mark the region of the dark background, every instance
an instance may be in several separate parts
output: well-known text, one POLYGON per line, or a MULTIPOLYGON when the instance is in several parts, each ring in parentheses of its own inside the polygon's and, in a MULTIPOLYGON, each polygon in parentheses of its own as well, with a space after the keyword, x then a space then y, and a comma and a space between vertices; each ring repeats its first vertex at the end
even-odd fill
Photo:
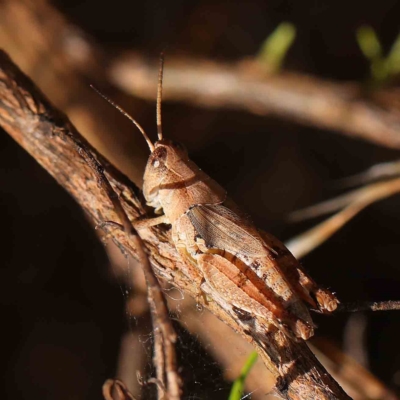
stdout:
MULTIPOLYGON (((0 287, 2 326, 2 355, 3 397, 18 399, 99 399, 101 384, 115 373, 120 336, 127 323, 120 287, 110 273, 106 254, 80 209, 63 189, 26 153, 5 132, 0 133, 0 208, 2 261, 0 287)), ((284 68, 337 81, 363 81, 368 75, 368 64, 360 52, 355 39, 355 29, 366 22, 376 29, 387 49, 400 31, 400 3, 395 1, 366 2, 276 1, 227 2, 213 1, 136 2, 115 0, 111 2, 85 1, 57 1, 57 6, 70 18, 109 50, 131 48, 153 58, 168 44, 167 53, 229 61, 256 55, 264 39, 281 21, 290 21, 297 26, 297 38, 286 59, 284 68)), ((336 179, 359 172, 375 163, 397 159, 397 152, 332 133, 298 125, 281 119, 260 117, 237 111, 199 109, 181 104, 164 104, 164 130, 167 135, 185 143, 195 161, 226 188, 234 199, 253 217, 259 225, 285 241, 315 223, 288 224, 286 217, 291 211, 339 194, 331 183, 336 179)), ((400 231, 398 197, 396 196, 367 208, 331 239, 304 259, 302 263, 316 280, 333 289, 342 301, 400 299, 399 235, 400 231)), ((371 371, 394 389, 399 390, 400 347, 400 314, 394 313, 367 314, 366 349, 371 371)), ((315 317, 319 326, 318 334, 341 344, 348 314, 329 318, 315 317)), ((195 378, 203 382, 197 398, 225 398, 230 383, 215 382, 215 395, 207 386, 208 375, 203 361, 195 378)), ((187 339, 186 346, 194 347, 193 357, 208 358, 199 345, 187 339)), ((155 131, 154 113, 149 112, 149 119, 140 121, 150 133, 155 131)), ((155 108, 155 102, 144 102, 151 111, 155 108)))

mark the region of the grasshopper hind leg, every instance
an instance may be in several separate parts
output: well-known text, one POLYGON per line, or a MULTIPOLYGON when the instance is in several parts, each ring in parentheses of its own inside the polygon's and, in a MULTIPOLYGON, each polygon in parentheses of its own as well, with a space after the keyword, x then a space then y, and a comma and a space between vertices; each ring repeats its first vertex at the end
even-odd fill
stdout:
POLYGON ((324 314, 328 314, 336 310, 339 302, 335 295, 327 289, 320 286, 306 273, 300 264, 290 251, 285 246, 285 245, 272 235, 265 232, 260 232, 264 240, 272 245, 278 255, 277 260, 280 268, 288 281, 299 296, 302 299, 315 309, 324 314))
POLYGON ((228 260, 217 254, 202 254, 197 256, 197 264, 203 275, 207 285, 211 290, 211 296, 230 309, 235 313, 237 318, 248 325, 252 324, 252 319, 267 332, 270 323, 288 335, 306 340, 313 335, 313 326, 290 313, 282 307, 280 307, 247 278, 237 267, 228 260))

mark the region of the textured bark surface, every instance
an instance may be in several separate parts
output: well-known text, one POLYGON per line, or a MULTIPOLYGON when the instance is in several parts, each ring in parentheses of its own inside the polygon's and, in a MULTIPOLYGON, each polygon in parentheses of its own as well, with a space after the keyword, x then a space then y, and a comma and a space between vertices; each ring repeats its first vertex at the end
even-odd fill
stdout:
MULTIPOLYGON (((9 134, 39 162, 76 200, 97 226, 106 221, 118 221, 118 217, 107 195, 97 181, 93 169, 99 162, 112 186, 119 195, 123 206, 130 219, 134 220, 146 213, 138 188, 102 158, 81 136, 63 114, 54 109, 29 79, 21 73, 4 52, 0 54, 0 123, 9 134)), ((254 345, 268 368, 277 380, 276 388, 286 399, 345 399, 349 398, 316 359, 305 342, 293 342, 279 331, 273 329, 263 337, 253 337, 251 332, 245 331, 236 320, 215 302, 205 302, 200 292, 201 277, 191 266, 182 263, 173 245, 167 228, 157 227, 140 231, 154 269, 158 276, 191 296, 254 345)), ((132 240, 119 229, 106 224, 105 230, 124 253, 138 254, 132 240)))

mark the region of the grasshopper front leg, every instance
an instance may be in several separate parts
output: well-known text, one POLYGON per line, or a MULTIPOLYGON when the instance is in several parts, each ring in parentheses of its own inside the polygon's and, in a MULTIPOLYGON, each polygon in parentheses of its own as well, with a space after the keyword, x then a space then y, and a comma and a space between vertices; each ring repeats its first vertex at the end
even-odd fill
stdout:
POLYGON ((142 219, 134 221, 133 220, 133 224, 136 230, 146 229, 160 224, 169 224, 169 221, 166 215, 162 215, 157 217, 151 218, 142 219))
MULTIPOLYGON (((141 219, 135 220, 137 221, 132 221, 132 225, 134 229, 138 231, 144 229, 145 229, 161 224, 165 223, 169 223, 168 218, 164 215, 160 215, 162 216, 151 218, 141 219)), ((115 227, 124 231, 126 230, 123 224, 113 221, 105 221, 96 226, 96 229, 105 227, 106 226, 111 226, 115 227)), ((108 234, 101 240, 106 240, 109 238, 110 234, 108 234)))

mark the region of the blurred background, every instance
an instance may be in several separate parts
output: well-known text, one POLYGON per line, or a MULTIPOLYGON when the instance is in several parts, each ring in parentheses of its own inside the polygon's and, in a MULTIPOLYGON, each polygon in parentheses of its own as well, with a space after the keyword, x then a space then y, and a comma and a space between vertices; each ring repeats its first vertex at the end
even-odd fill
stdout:
MULTIPOLYGON (((325 217, 295 223, 288 220, 289 213, 349 191, 337 184, 338 180, 361 172, 378 163, 397 160, 400 141, 380 142, 381 132, 377 129, 372 140, 367 140, 350 128, 345 130, 339 120, 325 123, 322 109, 320 121, 312 116, 322 92, 348 103, 365 104, 393 120, 393 130, 400 132, 396 69, 379 75, 379 61, 368 59, 360 41, 360 27, 370 25, 381 43, 383 54, 388 54, 399 33, 400 2, 384 0, 379 2, 261 1, 160 1, 132 2, 1 0, 0 5, 0 45, 53 102, 67 114, 89 141, 139 185, 148 150, 136 129, 88 88, 91 82, 128 110, 155 139, 155 93, 159 52, 166 49, 163 119, 164 134, 185 144, 194 161, 227 189, 233 199, 264 229, 287 241, 322 221, 325 217), (280 23, 290 21, 296 33, 278 68, 270 68, 267 42, 280 23), (268 82, 272 94, 278 91, 270 106, 248 100, 240 85, 249 81, 257 88, 268 82), (214 97, 222 83, 216 79, 229 76, 238 87, 233 98, 214 97), (305 107, 290 103, 300 91, 305 107), (194 81, 205 90, 199 94, 190 82, 194 81)), ((136 276, 134 263, 118 255, 109 243, 105 249, 77 203, 3 130, 0 135, 0 216, 2 223, 1 311, 3 319, 2 338, 2 397, 17 399, 99 399, 103 382, 123 369, 121 348, 129 348, 136 364, 130 366, 137 398, 154 399, 151 389, 137 389, 136 369, 146 378, 151 375, 151 332, 145 304, 140 303, 140 285, 126 283, 126 276, 136 276)), ((333 290, 341 301, 400 299, 399 233, 400 229, 399 196, 393 196, 369 206, 323 244, 302 259, 302 264, 316 281, 333 290)), ((396 312, 335 315, 331 317, 314 316, 319 327, 316 336, 337 355, 344 351, 395 393, 400 393, 400 314, 396 312)), ((188 321, 178 303, 176 311, 180 339, 178 348, 185 382, 184 399, 227 399, 235 368, 217 358, 216 343, 194 323, 203 313, 191 313, 188 321)), ((371 392, 354 398, 385 398, 371 392)), ((267 398, 260 389, 252 398, 267 398)), ((171 294, 172 301, 182 295, 171 294)))

